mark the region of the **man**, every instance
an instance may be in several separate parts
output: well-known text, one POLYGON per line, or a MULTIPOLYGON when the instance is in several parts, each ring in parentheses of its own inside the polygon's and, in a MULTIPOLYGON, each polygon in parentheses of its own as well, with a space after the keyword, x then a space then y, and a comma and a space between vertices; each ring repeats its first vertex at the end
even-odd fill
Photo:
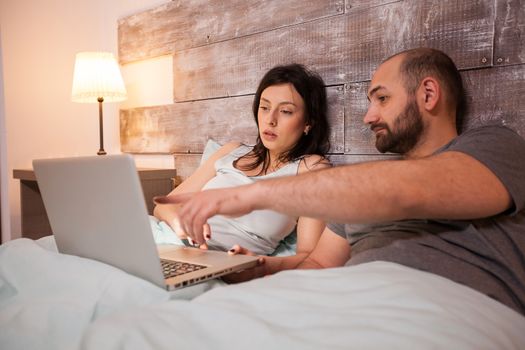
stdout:
POLYGON ((376 135, 376 146, 380 152, 395 152, 403 155, 403 160, 374 162, 333 168, 299 176, 258 182, 252 185, 217 191, 209 191, 163 199, 183 204, 179 213, 182 227, 196 242, 203 242, 202 226, 212 215, 241 215, 257 209, 270 209, 296 216, 302 215, 330 221, 316 248, 300 267, 326 267, 343 265, 348 260, 348 265, 380 260, 393 262, 434 273, 471 287, 496 299, 525 315, 525 141, 513 131, 500 126, 486 126, 457 135, 456 120, 464 104, 460 74, 449 57, 437 50, 421 48, 399 53, 382 63, 373 76, 368 93, 370 104, 364 120, 376 135))

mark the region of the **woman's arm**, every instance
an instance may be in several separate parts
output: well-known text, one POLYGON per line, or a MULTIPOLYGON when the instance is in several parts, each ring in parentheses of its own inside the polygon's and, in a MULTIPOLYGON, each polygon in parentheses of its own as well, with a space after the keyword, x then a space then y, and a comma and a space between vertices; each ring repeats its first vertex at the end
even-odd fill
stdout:
POLYGON ((338 235, 327 227, 323 232, 315 248, 297 267, 297 269, 315 269, 335 267, 343 266, 351 257, 351 247, 347 239, 338 235))
MULTIPOLYGON (((237 142, 231 142, 224 145, 207 159, 191 176, 171 191, 169 195, 194 192, 200 191, 207 182, 216 175, 214 164, 219 159, 226 155, 241 145, 237 142)), ((153 214, 157 218, 168 223, 175 231, 174 220, 176 217, 176 212, 179 206, 178 204, 157 204, 154 209, 153 214)))
MULTIPOLYGON (((318 243, 325 227, 325 222, 321 220, 305 217, 299 217, 297 227, 297 240, 296 255, 285 257, 269 257, 266 261, 266 268, 265 275, 275 273, 283 270, 294 269, 306 259, 312 252, 318 243)), ((298 171, 299 174, 331 167, 327 159, 317 155, 307 155, 300 163, 298 171)))
POLYGON ((280 257, 269 257, 265 258, 265 268, 264 275, 272 274, 284 270, 295 269, 312 253, 317 245, 325 227, 325 222, 315 219, 305 217, 301 217, 298 221, 297 228, 297 243, 296 254, 292 256, 280 257))
MULTIPOLYGON (((305 217, 299 217, 297 227, 297 243, 296 254, 292 256, 280 257, 261 257, 262 264, 256 268, 223 278, 228 282, 239 282, 275 273, 284 270, 295 269, 307 259, 316 247, 325 227, 325 222, 321 220, 305 217)), ((316 155, 305 156, 299 165, 298 174, 330 167, 331 165, 326 159, 316 155)), ((230 252, 233 254, 244 254, 255 255, 241 246, 235 245, 230 252)))
MULTIPOLYGON (((336 234, 328 228, 325 228, 315 246, 311 251, 307 252, 298 247, 297 254, 293 256, 283 257, 273 257, 261 256, 259 260, 259 265, 253 268, 225 276, 222 279, 229 283, 237 283, 272 274, 280 271, 294 269, 318 269, 342 266, 351 258, 351 247, 346 239, 336 234)), ((230 251, 231 254, 241 254, 256 255, 245 249, 236 245, 230 251)))

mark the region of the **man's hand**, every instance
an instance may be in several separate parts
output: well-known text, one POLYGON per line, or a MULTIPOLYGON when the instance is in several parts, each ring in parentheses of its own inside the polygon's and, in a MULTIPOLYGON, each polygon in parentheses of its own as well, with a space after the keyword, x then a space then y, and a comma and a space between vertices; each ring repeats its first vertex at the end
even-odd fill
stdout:
POLYGON ((201 192, 180 194, 154 198, 155 204, 180 204, 180 208, 177 213, 181 230, 195 242, 199 244, 205 243, 205 239, 204 228, 207 223, 208 218, 218 214, 235 217, 243 215, 252 211, 254 207, 251 203, 256 197, 252 195, 253 189, 253 185, 241 186, 242 187, 211 190, 206 190, 201 192))
MULTIPOLYGON (((188 244, 201 249, 203 249, 207 250, 208 248, 207 244, 205 243, 200 244, 196 243, 182 230, 178 217, 175 217, 172 221, 171 225, 170 226, 175 233, 182 241, 186 240, 188 244)), ((203 234, 205 238, 206 241, 210 239, 211 237, 211 231, 210 226, 206 223, 203 227, 203 234)))

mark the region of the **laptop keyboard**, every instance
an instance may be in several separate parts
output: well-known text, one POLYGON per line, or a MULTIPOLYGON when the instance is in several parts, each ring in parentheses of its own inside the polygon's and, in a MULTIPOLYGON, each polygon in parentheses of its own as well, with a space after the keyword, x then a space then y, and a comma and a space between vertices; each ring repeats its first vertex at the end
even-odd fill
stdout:
POLYGON ((163 272, 165 278, 169 278, 181 275, 187 273, 199 270, 206 268, 206 266, 202 265, 195 264, 177 261, 173 261, 161 259, 161 261, 163 272))

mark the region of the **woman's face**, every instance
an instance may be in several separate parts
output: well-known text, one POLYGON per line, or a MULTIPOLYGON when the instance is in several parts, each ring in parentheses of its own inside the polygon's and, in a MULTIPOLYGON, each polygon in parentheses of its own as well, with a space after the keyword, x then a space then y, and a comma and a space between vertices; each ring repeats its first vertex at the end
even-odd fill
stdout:
POLYGON ((264 145, 272 154, 276 156, 291 149, 298 141, 308 127, 305 122, 305 118, 304 114, 305 110, 304 101, 293 85, 289 83, 274 85, 268 87, 262 92, 257 116, 259 128, 259 135, 264 145))

